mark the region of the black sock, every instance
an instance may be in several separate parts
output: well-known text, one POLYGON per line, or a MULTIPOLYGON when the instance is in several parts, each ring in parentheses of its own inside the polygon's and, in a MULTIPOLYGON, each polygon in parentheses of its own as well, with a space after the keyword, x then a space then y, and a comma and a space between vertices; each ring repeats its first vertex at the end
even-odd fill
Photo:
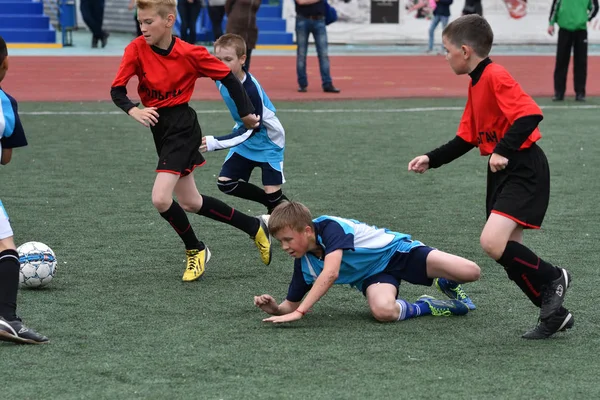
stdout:
POLYGON ((560 277, 561 272, 560 269, 543 260, 525 246, 515 241, 509 241, 501 257, 497 262, 506 268, 524 273, 529 277, 535 279, 543 284, 547 284, 560 277))
POLYGON ((256 186, 250 183, 243 181, 235 181, 232 180, 228 181, 218 181, 217 184, 219 188, 223 193, 248 200, 254 201, 264 205, 268 207, 268 202, 267 198, 263 189, 256 186))
POLYGON ((197 238, 190 224, 185 212, 177 202, 175 200, 167 211, 160 213, 163 218, 168 221, 183 241, 186 249, 197 249, 202 250, 204 246, 197 238))
POLYGON ((226 223, 243 231, 253 238, 259 229, 259 222, 258 218, 252 217, 236 210, 218 199, 209 196, 203 195, 203 204, 198 214, 220 222, 226 223))
POLYGON ((16 311, 17 295, 19 284, 19 279, 20 267, 19 256, 16 250, 10 249, 0 252, 0 316, 9 321, 17 320, 16 311))
POLYGON ((527 272, 522 272, 518 270, 505 268, 505 270, 510 280, 514 281, 517 286, 521 289, 535 306, 541 307, 541 303, 542 299, 541 295, 542 291, 542 286, 538 280, 533 277, 528 276, 527 272))
POLYGON ((268 193, 267 192, 266 197, 268 204, 266 205, 268 209, 268 213, 271 214, 271 213, 276 206, 285 201, 288 201, 288 199, 283 193, 281 189, 277 191, 272 193, 268 193))

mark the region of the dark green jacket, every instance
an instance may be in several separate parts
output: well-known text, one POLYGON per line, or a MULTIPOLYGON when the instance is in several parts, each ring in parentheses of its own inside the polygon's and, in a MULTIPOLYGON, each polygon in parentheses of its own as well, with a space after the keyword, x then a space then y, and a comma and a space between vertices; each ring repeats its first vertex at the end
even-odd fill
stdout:
POLYGON ((599 7, 598 0, 553 0, 550 14, 549 23, 551 25, 558 24, 560 28, 570 31, 583 30, 587 30, 587 22, 594 18, 598 12, 599 7))

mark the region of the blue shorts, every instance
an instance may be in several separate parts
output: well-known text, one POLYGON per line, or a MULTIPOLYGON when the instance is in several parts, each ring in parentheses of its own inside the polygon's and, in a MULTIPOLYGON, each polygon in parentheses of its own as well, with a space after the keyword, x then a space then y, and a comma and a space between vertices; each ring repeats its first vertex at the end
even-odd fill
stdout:
POLYGON ((412 248, 409 252, 397 252, 391 259, 387 266, 383 271, 364 280, 362 288, 365 296, 367 288, 371 285, 379 283, 388 283, 393 285, 398 289, 401 281, 406 281, 413 284, 427 286, 433 285, 433 279, 427 276, 427 257, 434 248, 423 245, 412 248))
POLYGON ((282 185, 285 181, 283 173, 282 163, 278 164, 279 170, 274 167, 271 163, 265 162, 259 162, 248 159, 234 152, 224 163, 220 172, 219 176, 229 178, 235 181, 242 180, 248 182, 251 174, 254 168, 259 167, 262 171, 262 184, 265 186, 273 186, 282 185))

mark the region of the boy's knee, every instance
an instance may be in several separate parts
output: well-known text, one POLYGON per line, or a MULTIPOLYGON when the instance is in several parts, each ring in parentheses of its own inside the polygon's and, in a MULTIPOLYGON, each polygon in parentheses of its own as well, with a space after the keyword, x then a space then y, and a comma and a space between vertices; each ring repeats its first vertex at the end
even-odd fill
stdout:
POLYGON ((155 208, 160 212, 164 212, 168 210, 171 205, 173 200, 171 196, 155 195, 153 193, 152 198, 152 203, 155 208))
POLYGON ((481 270, 479 266, 475 263, 471 261, 467 260, 467 264, 466 264, 464 269, 465 271, 465 282, 473 282, 479 280, 481 275, 481 270))
POLYGON ((220 191, 226 194, 230 194, 236 189, 238 185, 238 181, 234 181, 229 179, 225 179, 219 178, 217 181, 217 185, 220 191))
POLYGON ((485 252, 489 256, 495 260, 499 260, 503 252, 507 244, 502 241, 500 241, 496 238, 484 233, 480 238, 480 244, 482 248, 485 252))
POLYGON ((371 311, 373 316, 377 321, 382 322, 389 322, 396 321, 398 318, 399 309, 397 304, 394 300, 393 302, 388 302, 380 304, 376 304, 371 307, 371 311))

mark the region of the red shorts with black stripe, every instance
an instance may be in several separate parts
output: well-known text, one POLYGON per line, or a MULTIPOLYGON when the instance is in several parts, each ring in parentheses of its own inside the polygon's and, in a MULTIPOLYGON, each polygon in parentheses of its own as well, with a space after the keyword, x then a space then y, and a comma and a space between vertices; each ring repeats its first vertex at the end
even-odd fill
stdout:
POLYGON ((492 173, 488 165, 486 207, 487 218, 492 213, 502 215, 515 221, 524 228, 537 229, 541 227, 549 203, 550 187, 550 173, 547 159, 542 149, 535 142, 530 148, 521 150, 510 157, 506 169, 492 173))
POLYGON ((204 164, 205 160, 199 150, 202 139, 202 134, 196 112, 187 103, 178 106, 161 108, 157 110, 159 115, 157 124, 151 128, 157 153, 159 157, 156 172, 165 172, 183 176, 190 174, 195 168, 204 164))

